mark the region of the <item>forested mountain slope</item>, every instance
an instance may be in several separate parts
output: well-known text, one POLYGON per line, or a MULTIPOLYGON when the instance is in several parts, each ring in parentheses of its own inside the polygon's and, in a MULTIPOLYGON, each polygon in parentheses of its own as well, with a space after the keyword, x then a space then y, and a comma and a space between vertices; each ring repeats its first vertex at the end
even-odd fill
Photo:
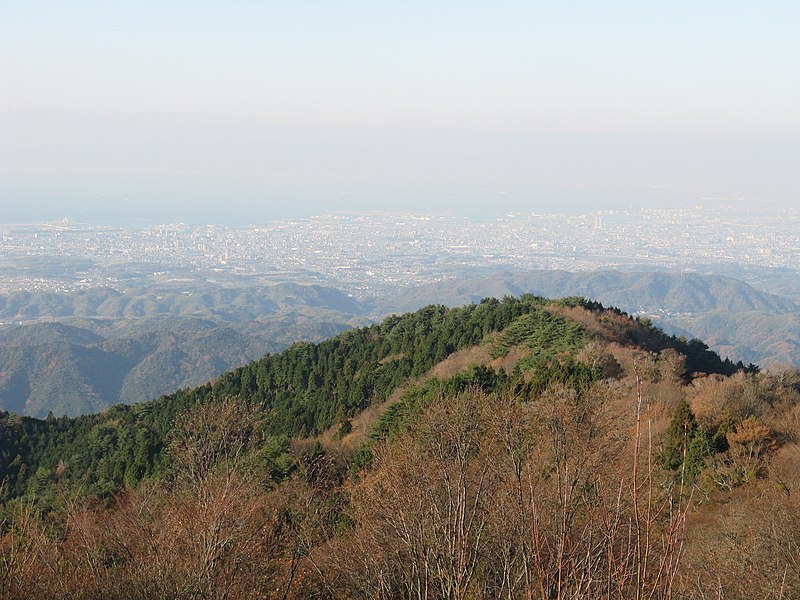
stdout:
POLYGON ((800 366, 800 313, 795 302, 761 291, 734 279, 707 274, 536 271, 525 273, 501 273, 487 278, 455 280, 400 291, 387 297, 356 300, 335 289, 287 283, 262 287, 226 288, 208 283, 178 284, 156 289, 132 288, 122 291, 107 289, 82 290, 73 294, 21 293, 0 297, 0 319, 7 320, 0 328, 0 409, 36 417, 85 414, 105 409, 117 403, 141 402, 180 387, 196 386, 224 372, 300 340, 317 342, 358 324, 373 322, 389 314, 413 310, 432 303, 457 306, 491 297, 529 293, 552 297, 579 295, 649 316, 669 333, 705 339, 712 348, 735 361, 778 367, 785 365, 800 366))
POLYGON ((513 377, 529 389, 544 387, 551 379, 599 378, 597 369, 574 358, 577 351, 592 339, 636 344, 655 352, 674 347, 688 355, 688 371, 733 373, 735 366, 720 360, 700 342, 685 343, 593 303, 577 299, 554 303, 532 296, 489 300, 457 309, 431 305, 414 313, 390 317, 380 324, 349 331, 318 344, 300 343, 220 376, 214 382, 132 406, 119 405, 103 413, 76 418, 49 418, 43 421, 6 414, 0 434, 3 468, 0 478, 6 482, 6 492, 16 496, 29 490, 33 475, 52 484, 80 485, 97 494, 139 480, 144 474, 158 472, 165 460, 163 453, 175 415, 193 405, 223 398, 239 398, 263 412, 263 430, 266 435, 280 437, 307 436, 321 433, 336 423, 344 423, 371 405, 385 401, 403 382, 421 375, 458 350, 484 343, 487 336, 500 330, 504 334, 492 342, 491 356, 502 357, 521 345, 529 348, 519 360, 513 377), (591 320, 595 331, 554 309, 569 307, 597 313, 591 320))
POLYGON ((596 598, 790 598, 800 590, 796 563, 800 523, 800 377, 793 373, 761 374, 721 360, 701 342, 670 338, 647 322, 581 299, 554 301, 523 295, 456 308, 430 306, 314 344, 302 343, 227 373, 210 383, 133 406, 117 406, 99 415, 40 420, 4 413, 0 419, 3 481, 0 595, 11 598, 318 598, 365 599, 596 598))

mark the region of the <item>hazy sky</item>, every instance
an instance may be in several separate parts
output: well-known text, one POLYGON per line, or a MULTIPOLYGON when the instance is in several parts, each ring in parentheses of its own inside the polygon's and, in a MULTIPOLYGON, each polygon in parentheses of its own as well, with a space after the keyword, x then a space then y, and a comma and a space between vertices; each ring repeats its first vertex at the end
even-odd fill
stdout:
POLYGON ((586 210, 595 207, 687 203, 708 197, 800 204, 800 1, 589 2, 351 1, 61 1, 6 0, 0 10, 0 219, 139 216, 155 219, 255 221, 279 215, 346 209, 403 209, 486 214, 503 210, 586 210))

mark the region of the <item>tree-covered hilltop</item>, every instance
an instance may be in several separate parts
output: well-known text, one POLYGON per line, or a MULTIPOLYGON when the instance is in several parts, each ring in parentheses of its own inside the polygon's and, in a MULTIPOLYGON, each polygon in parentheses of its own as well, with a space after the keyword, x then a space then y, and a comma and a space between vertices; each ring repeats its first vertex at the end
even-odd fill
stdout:
POLYGON ((800 543, 799 378, 796 372, 765 373, 721 360, 701 342, 669 337, 645 320, 577 298, 554 301, 524 295, 452 309, 434 305, 314 344, 300 344, 230 372, 208 384, 133 406, 120 405, 94 416, 37 420, 3 413, 0 428, 5 473, 0 515, 0 598, 126 599, 215 598, 478 600, 484 598, 648 598, 693 600, 703 598, 795 597, 800 589, 795 550, 800 543))
POLYGON ((734 361, 753 362, 768 368, 784 365, 800 366, 800 318, 796 302, 760 291, 735 279, 695 273, 656 273, 535 271, 520 273, 502 272, 403 289, 381 297, 355 299, 336 289, 315 285, 279 284, 268 286, 227 287, 207 282, 162 283, 148 287, 120 281, 121 289, 83 289, 68 293, 28 292, 0 294, 0 410, 41 418, 49 414, 75 416, 100 412, 118 403, 129 404, 146 401, 181 388, 197 386, 271 352, 279 352, 297 341, 319 342, 358 325, 380 321, 388 315, 415 311, 434 301, 455 308, 484 298, 531 293, 545 297, 582 296, 637 314, 650 315, 665 332, 702 338, 711 348, 734 361))
POLYGON ((176 416, 197 405, 223 399, 238 399, 261 414, 259 430, 265 446, 271 447, 276 462, 291 438, 317 435, 337 424, 346 429, 350 420, 370 406, 385 402, 402 384, 421 376, 459 350, 484 345, 490 358, 500 362, 513 350, 522 353, 512 372, 490 366, 492 373, 500 372, 518 391, 528 395, 544 389, 551 380, 570 382, 601 377, 596 361, 592 367, 576 353, 594 338, 634 345, 656 353, 670 347, 686 355, 681 377, 697 371, 708 373, 733 373, 737 367, 709 351, 701 342, 671 338, 646 323, 580 298, 551 301, 528 295, 518 298, 490 299, 458 309, 432 305, 412 313, 387 318, 382 323, 346 332, 319 344, 298 343, 285 350, 229 372, 204 385, 131 406, 119 405, 97 415, 39 420, 6 413, 0 417, 0 477, 4 483, 4 497, 43 496, 71 489, 90 496, 104 495, 152 476, 161 476, 168 470, 170 458, 166 452, 176 416))

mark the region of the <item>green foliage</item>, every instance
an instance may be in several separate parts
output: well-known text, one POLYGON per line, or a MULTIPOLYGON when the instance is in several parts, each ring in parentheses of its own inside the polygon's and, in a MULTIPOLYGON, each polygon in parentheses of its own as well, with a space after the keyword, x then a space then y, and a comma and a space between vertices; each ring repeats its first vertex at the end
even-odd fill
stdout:
MULTIPOLYGON (((530 296, 500 300, 491 299, 456 310, 433 305, 411 314, 390 317, 380 324, 350 331, 319 344, 297 343, 281 353, 274 354, 223 375, 211 384, 180 391, 140 405, 113 407, 104 413, 73 418, 40 420, 3 413, 0 417, 0 478, 6 481, 5 497, 15 497, 28 494, 41 498, 44 488, 64 487, 99 497, 144 478, 165 476, 168 459, 164 452, 175 416, 200 403, 208 403, 217 398, 236 398, 264 414, 263 434, 274 442, 320 433, 337 422, 347 421, 373 402, 381 402, 410 377, 420 375, 454 351, 477 344, 488 333, 500 330, 544 301, 530 296)), ((284 477, 288 466, 282 457, 285 449, 266 458, 272 476, 284 477)))
POLYGON ((726 452, 729 448, 729 443, 727 437, 728 433, 735 430, 735 421, 731 416, 727 416, 717 428, 711 440, 711 442, 714 453, 719 453, 726 452))
MULTIPOLYGON (((556 382, 581 391, 603 376, 602 368, 576 361, 573 355, 591 336, 580 325, 547 309, 548 301, 528 295, 518 298, 490 299, 458 309, 430 305, 414 313, 389 317, 383 323, 349 331, 318 344, 300 343, 220 376, 216 381, 191 389, 185 389, 143 404, 114 406, 103 413, 70 419, 65 417, 40 420, 0 412, 0 480, 5 481, 4 498, 29 495, 45 503, 48 496, 68 492, 101 497, 148 477, 163 478, 169 474, 168 445, 176 416, 198 405, 225 399, 241 402, 260 415, 259 424, 265 452, 260 459, 268 476, 276 481, 288 476, 292 467, 288 455, 289 439, 316 435, 339 423, 341 434, 346 434, 347 422, 371 404, 385 401, 398 387, 423 374, 454 351, 476 345, 493 333, 497 357, 515 345, 526 346, 531 352, 511 375, 485 366, 473 366, 445 381, 433 379, 407 390, 400 401, 388 408, 377 424, 374 436, 380 439, 392 436, 435 394, 457 394, 466 389, 509 390, 529 399, 556 382)), ((675 340, 656 330, 647 334, 663 347, 674 347, 675 340)), ((600 306, 578 298, 561 301, 562 305, 598 310, 600 306)), ((710 369, 721 367, 719 359, 706 361, 710 369)))
POLYGON ((389 405, 379 417, 370 434, 370 440, 375 441, 395 438, 408 423, 413 421, 422 407, 429 401, 441 393, 442 386, 439 380, 432 379, 419 386, 413 386, 404 392, 399 401, 389 405))
POLYGON ((589 365, 575 360, 568 355, 566 358, 538 363, 534 368, 529 380, 521 386, 519 391, 523 397, 529 398, 539 394, 552 384, 557 383, 581 392, 587 390, 593 382, 598 381, 604 378, 604 372, 601 364, 589 365))
MULTIPOLYGON (((600 365, 590 366, 574 360, 574 354, 592 338, 591 334, 577 323, 561 315, 552 312, 545 307, 540 307, 517 319, 498 336, 492 351, 494 357, 504 356, 513 347, 523 347, 529 349, 530 353, 518 363, 518 377, 527 372, 527 382, 518 384, 516 391, 526 397, 540 393, 550 384, 559 383, 577 390, 586 389, 592 382, 603 378, 603 371, 600 365)), ((562 306, 581 306, 595 309, 602 306, 597 303, 590 303, 581 298, 570 298, 559 301, 562 306)))
POLYGON ((285 436, 268 436, 263 442, 260 449, 259 457, 263 465, 263 471, 266 472, 270 479, 274 481, 282 481, 288 477, 293 470, 294 465, 289 450, 289 439, 285 436))
POLYGON ((530 295, 519 299, 489 300, 459 309, 431 306, 407 315, 390 317, 381 324, 351 331, 316 345, 302 343, 222 376, 214 384, 213 393, 218 396, 242 397, 266 410, 268 431, 303 436, 320 433, 342 418, 351 418, 372 403, 384 401, 407 378, 420 375, 455 351, 476 344, 488 333, 502 330, 519 317, 533 310, 541 301, 530 295))
POLYGON ((352 432, 352 424, 351 420, 347 419, 340 422, 339 427, 337 432, 337 436, 340 440, 352 432))
POLYGON ((370 442, 364 442, 358 447, 351 460, 350 465, 350 475, 353 477, 362 470, 372 465, 373 460, 372 443, 370 442))
POLYGON ((693 478, 699 473, 707 459, 715 453, 715 448, 718 443, 706 427, 698 424, 694 414, 686 401, 682 400, 676 409, 666 434, 665 445, 660 455, 660 461, 663 468, 684 473, 686 477, 693 478))
POLYGON ((707 458, 711 457, 714 453, 714 447, 711 435, 706 427, 701 424, 697 429, 688 446, 686 456, 686 475, 691 478, 695 477, 700 471, 704 465, 707 458))
POLYGON ((532 354, 524 365, 528 367, 558 354, 579 349, 590 337, 587 331, 576 323, 560 315, 555 314, 543 307, 539 307, 517 319, 505 329, 495 342, 492 351, 493 358, 506 355, 512 346, 523 346, 533 350, 532 354))
POLYGON ((677 471, 684 463, 684 452, 690 443, 697 429, 697 423, 694 414, 686 401, 682 400, 676 409, 666 434, 665 445, 660 456, 661 463, 664 468, 677 471))

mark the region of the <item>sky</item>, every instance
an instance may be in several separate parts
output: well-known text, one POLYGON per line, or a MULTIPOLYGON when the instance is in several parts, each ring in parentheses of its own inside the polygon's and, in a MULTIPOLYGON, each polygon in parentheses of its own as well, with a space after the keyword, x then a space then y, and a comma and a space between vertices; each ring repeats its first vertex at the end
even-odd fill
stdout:
POLYGON ((192 222, 249 222, 336 210, 405 210, 487 216, 504 211, 582 211, 709 202, 800 204, 800 1, 589 2, 569 1, 352 1, 71 1, 4 0, 0 16, 0 221, 71 217, 96 221, 136 218, 192 222))

